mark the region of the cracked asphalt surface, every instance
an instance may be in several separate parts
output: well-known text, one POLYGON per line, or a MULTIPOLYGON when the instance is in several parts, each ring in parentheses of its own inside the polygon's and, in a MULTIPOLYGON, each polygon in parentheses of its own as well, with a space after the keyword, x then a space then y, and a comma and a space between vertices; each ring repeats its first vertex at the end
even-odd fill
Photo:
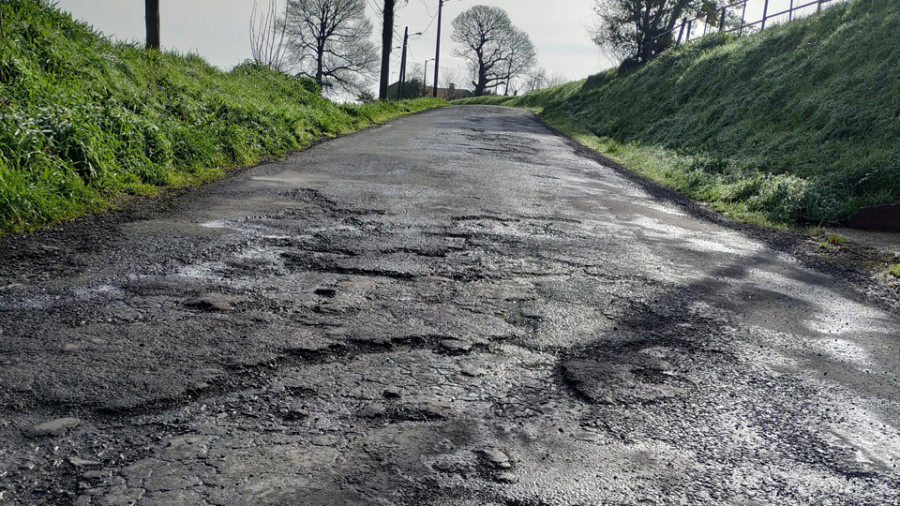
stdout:
POLYGON ((448 107, 405 118, 165 199, 0 242, 0 504, 155 505, 294 505, 897 504, 900 500, 900 389, 900 317, 857 284, 806 261, 760 234, 752 234, 587 155, 525 111, 490 107, 448 107))

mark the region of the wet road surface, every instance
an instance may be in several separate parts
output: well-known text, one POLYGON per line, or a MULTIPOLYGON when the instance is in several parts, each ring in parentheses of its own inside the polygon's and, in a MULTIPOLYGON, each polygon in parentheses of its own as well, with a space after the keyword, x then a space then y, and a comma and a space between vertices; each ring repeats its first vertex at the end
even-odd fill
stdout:
POLYGON ((93 217, 0 244, 0 504, 276 505, 375 504, 390 505, 785 504, 890 504, 900 502, 900 389, 900 319, 852 284, 814 268, 758 237, 702 216, 687 204, 585 156, 525 111, 487 107, 450 107, 419 114, 253 169, 148 208, 93 217))

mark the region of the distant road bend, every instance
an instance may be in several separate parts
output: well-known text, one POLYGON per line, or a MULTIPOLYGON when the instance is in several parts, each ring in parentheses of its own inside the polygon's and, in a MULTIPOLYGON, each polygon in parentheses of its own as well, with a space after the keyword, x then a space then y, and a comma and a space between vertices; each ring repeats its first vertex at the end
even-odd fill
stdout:
POLYGON ((523 110, 471 106, 435 109, 328 143, 169 199, 153 201, 0 242, 0 504, 303 505, 883 504, 900 504, 900 388, 900 318, 867 299, 862 288, 805 263, 788 251, 596 161, 523 110))

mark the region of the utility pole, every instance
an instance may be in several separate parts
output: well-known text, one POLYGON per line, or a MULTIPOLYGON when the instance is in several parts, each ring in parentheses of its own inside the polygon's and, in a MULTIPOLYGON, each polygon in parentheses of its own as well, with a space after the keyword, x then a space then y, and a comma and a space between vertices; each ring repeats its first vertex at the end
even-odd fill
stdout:
POLYGON ((160 27, 159 4, 159 0, 145 0, 145 14, 146 36, 146 48, 160 50, 160 27))
POLYGON ((433 98, 437 98, 438 94, 439 63, 440 53, 442 9, 443 5, 450 0, 439 0, 439 8, 437 22, 437 32, 436 49, 435 62, 433 86, 433 98))
POLYGON ((379 93, 379 100, 388 100, 388 93, 390 74, 389 65, 390 67, 390 55, 392 46, 394 23, 395 0, 384 0, 382 48, 381 75, 379 93))
POLYGON ((423 83, 423 88, 422 95, 423 97, 427 95, 427 79, 428 71, 427 66, 429 62, 434 61, 434 58, 430 59, 427 59, 424 64, 423 83))
POLYGON ((400 73, 398 88, 398 101, 404 97, 404 89, 406 77, 407 46, 408 44, 408 25, 404 31, 404 38, 403 40, 400 73))

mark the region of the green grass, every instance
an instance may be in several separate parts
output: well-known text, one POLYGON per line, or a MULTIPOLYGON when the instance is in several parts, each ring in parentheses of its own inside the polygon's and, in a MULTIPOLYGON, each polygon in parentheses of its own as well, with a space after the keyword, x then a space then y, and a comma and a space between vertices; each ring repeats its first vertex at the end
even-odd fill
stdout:
POLYGON ((526 107, 537 111, 550 124, 638 172, 740 220, 777 227, 839 222, 861 207, 900 201, 900 44, 894 44, 900 22, 900 3, 883 0, 857 0, 822 10, 820 14, 743 38, 714 35, 680 47, 620 78, 613 69, 588 78, 581 87, 575 83, 519 97, 484 97, 464 102, 526 107))
POLYGON ((226 74, 197 56, 147 51, 137 45, 112 42, 96 35, 89 27, 36 0, 0 1, 3 36, 0 40, 0 235, 28 231, 41 226, 110 207, 123 194, 152 194, 160 188, 198 184, 222 176, 227 168, 248 165, 309 146, 314 140, 343 134, 402 115, 444 104, 436 99, 355 105, 338 105, 320 96, 314 82, 288 77, 251 64, 241 65, 226 74))
POLYGON ((891 275, 895 277, 900 278, 900 263, 894 263, 889 266, 888 271, 891 275))

